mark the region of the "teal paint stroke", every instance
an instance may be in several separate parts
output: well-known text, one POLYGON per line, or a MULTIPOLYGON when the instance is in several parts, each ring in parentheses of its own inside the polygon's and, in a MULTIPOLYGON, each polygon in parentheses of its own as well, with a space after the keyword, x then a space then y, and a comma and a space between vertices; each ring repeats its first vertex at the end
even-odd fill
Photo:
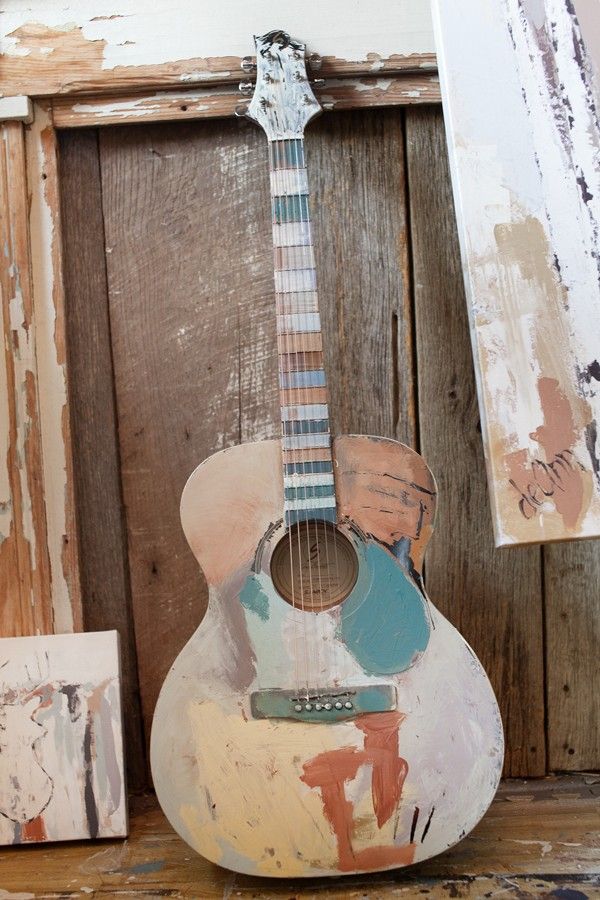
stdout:
POLYGON ((269 617, 269 597, 255 574, 252 574, 246 581, 240 593, 240 603, 247 609, 253 612, 264 622, 268 621, 269 617))
POLYGON ((359 577, 352 592, 341 607, 340 637, 366 673, 374 675, 399 673, 410 667, 418 655, 425 650, 429 639, 430 627, 425 601, 417 587, 391 555, 379 545, 369 542, 360 549, 359 577))

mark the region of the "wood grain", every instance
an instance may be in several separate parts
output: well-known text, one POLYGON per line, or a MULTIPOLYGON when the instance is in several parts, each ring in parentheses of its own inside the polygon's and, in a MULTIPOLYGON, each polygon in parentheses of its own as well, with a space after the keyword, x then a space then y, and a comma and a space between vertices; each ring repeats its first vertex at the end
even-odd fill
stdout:
MULTIPOLYGON (((54 124, 58 128, 76 128, 114 124, 129 124, 232 116, 243 101, 237 85, 156 92, 137 92, 129 94, 104 94, 100 96, 55 97, 52 102, 54 124)), ((388 78, 328 78, 323 85, 315 88, 316 96, 328 111, 333 110, 420 104, 440 102, 439 78, 428 71, 402 73, 388 78)))
POLYGON ((546 661, 549 768, 556 770, 596 769, 599 765, 600 695, 598 688, 598 648, 600 641, 600 558, 598 542, 556 545, 543 548, 546 616, 546 661))
POLYGON ((448 170, 442 118, 439 110, 412 110, 405 113, 418 362, 419 423, 422 452, 437 479, 439 492, 436 528, 426 559, 426 584, 432 600, 470 642, 489 675, 499 698, 506 735, 506 774, 544 774, 545 766, 542 599, 540 549, 514 549, 505 555, 494 549, 470 348, 467 317, 448 170))
POLYGON ((325 357, 331 396, 330 408, 333 434, 357 433, 392 437, 414 446, 416 427, 412 376, 413 359, 408 270, 408 245, 402 129, 402 119, 395 110, 352 112, 333 117, 325 116, 306 131, 307 166, 314 199, 313 212, 316 261, 324 335, 325 357))
POLYGON ((124 496, 126 505, 132 591, 142 701, 147 737, 157 693, 174 658, 201 620, 207 597, 203 578, 182 534, 178 506, 186 478, 206 456, 231 444, 275 435, 277 400, 274 303, 272 297, 272 253, 268 243, 269 213, 266 143, 255 129, 232 121, 106 130, 100 137, 109 292, 124 496))
POLYGON ((19 122, 2 123, 0 139, 0 239, 4 249, 0 264, 1 324, 3 350, 0 360, 0 545, 0 634, 4 637, 53 632, 50 562, 48 552, 36 352, 36 336, 28 227, 29 202, 23 125, 19 122))
POLYGON ((137 790, 147 785, 140 711, 139 692, 127 554, 127 541, 121 487, 104 247, 105 245, 97 132, 79 131, 75 133, 62 132, 60 144, 60 175, 65 263, 64 269, 70 406, 80 555, 79 564, 84 606, 84 628, 94 631, 117 629, 120 636, 124 730, 127 749, 128 782, 131 789, 137 790))
POLYGON ((54 900, 64 897, 132 897, 214 898, 237 897, 270 900, 280 897, 298 900, 343 900, 351 897, 386 898, 426 896, 432 900, 445 900, 449 897, 478 898, 496 896, 520 898, 597 897, 598 887, 598 783, 573 776, 530 782, 504 782, 486 817, 468 837, 444 854, 410 869, 340 879, 276 880, 237 875, 213 865, 194 853, 171 829, 152 797, 140 799, 132 815, 130 838, 124 842, 69 842, 51 848, 29 847, 26 866, 20 848, 3 848, 2 884, 5 890, 16 896, 54 900))

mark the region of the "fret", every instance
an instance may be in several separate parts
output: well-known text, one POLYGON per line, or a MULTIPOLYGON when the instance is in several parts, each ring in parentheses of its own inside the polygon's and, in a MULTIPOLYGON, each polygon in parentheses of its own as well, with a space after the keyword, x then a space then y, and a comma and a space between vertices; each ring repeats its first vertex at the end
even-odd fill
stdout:
POLYGON ((323 419, 328 418, 328 407, 326 403, 324 404, 301 404, 296 406, 282 407, 281 414, 282 420, 323 419))
POLYGON ((309 218, 308 180, 304 160, 304 148, 302 139, 271 141, 269 149, 273 234, 281 413, 285 519, 287 524, 314 518, 336 522, 336 500, 326 382, 323 364, 321 321, 318 308, 317 281, 309 218))
POLYGON ((308 186, 306 169, 282 169, 271 172, 270 177, 271 195, 284 196, 303 194, 308 194, 308 186))
POLYGON ((311 245, 311 239, 309 222, 305 221, 301 222, 283 223, 274 222, 272 230, 274 247, 283 247, 305 245, 311 245))
POLYGON ((321 326, 320 317, 319 313, 309 313, 304 315, 292 314, 277 316, 277 331, 280 333, 300 333, 321 332, 321 326))
POLYGON ((282 373, 302 372, 315 370, 322 371, 323 360, 321 351, 313 352, 300 352, 280 353, 279 360, 280 369, 282 373))
POLYGON ((276 294, 276 308, 278 314, 304 315, 305 313, 318 312, 318 299, 316 291, 306 292, 280 294, 276 294))
POLYGON ((319 369, 300 371, 290 371, 280 372, 280 388, 287 388, 324 387, 326 383, 324 370, 320 367, 319 369))
POLYGON ((294 353, 303 354, 318 352, 322 351, 322 336, 320 331, 316 332, 285 332, 280 335, 281 354, 290 354, 294 353))
POLYGON ((314 268, 293 270, 275 271, 275 288, 277 293, 288 293, 311 292, 316 290, 316 272, 314 268))
POLYGON ((282 440, 284 449, 295 450, 318 448, 330 448, 330 437, 329 433, 308 433, 310 434, 298 435, 284 436, 282 440))
POLYGON ((312 245, 308 244, 304 245, 292 245, 284 247, 276 247, 274 250, 274 264, 276 270, 301 269, 314 269, 315 265, 314 254, 312 245))

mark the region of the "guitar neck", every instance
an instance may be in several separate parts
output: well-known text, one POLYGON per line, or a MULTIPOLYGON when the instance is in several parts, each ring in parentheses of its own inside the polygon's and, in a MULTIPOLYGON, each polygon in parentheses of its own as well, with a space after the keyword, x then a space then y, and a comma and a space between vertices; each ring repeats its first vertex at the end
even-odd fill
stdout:
POLYGON ((308 187, 303 138, 269 141, 269 153, 274 252, 274 272, 277 320, 279 382, 282 429, 286 524, 316 518, 336 522, 336 513, 327 388, 325 374, 314 253, 312 242, 308 187))

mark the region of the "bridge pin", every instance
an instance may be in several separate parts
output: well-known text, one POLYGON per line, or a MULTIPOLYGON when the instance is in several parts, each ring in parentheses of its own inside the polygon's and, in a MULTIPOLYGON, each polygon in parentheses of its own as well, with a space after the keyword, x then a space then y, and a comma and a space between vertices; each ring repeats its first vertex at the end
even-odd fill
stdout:
POLYGON ((301 712, 303 708, 301 704, 297 704, 294 706, 294 710, 297 712, 301 712))
POLYGON ((306 703, 304 709, 307 711, 311 711, 312 709, 313 708, 311 703, 306 703))
POLYGON ((343 707, 343 706, 342 702, 338 701, 335 703, 335 707, 337 710, 341 710, 343 707))
POLYGON ((315 708, 316 711, 321 711, 322 709, 323 708, 321 703, 316 703, 314 708, 315 708))
POLYGON ((324 704, 324 709, 328 711, 330 711, 332 708, 332 704, 328 702, 324 704))
POLYGON ((344 705, 346 709, 352 709, 353 707, 353 705, 351 701, 346 701, 344 705))

